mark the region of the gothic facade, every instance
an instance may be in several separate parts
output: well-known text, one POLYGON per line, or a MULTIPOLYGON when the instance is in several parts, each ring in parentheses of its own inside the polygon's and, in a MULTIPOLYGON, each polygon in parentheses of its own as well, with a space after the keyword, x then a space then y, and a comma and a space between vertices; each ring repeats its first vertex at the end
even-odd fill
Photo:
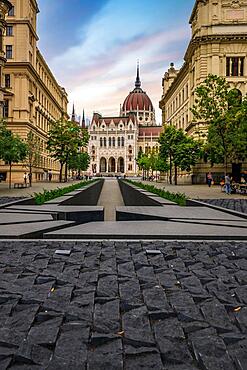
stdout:
POLYGON ((104 117, 98 113, 94 113, 89 129, 90 138, 89 143, 89 152, 91 159, 90 170, 91 174, 114 175, 118 174, 135 175, 139 172, 136 160, 139 151, 147 152, 153 149, 158 150, 158 139, 163 127, 156 125, 154 108, 152 103, 145 91, 141 88, 141 84, 138 65, 137 74, 134 90, 129 93, 121 107, 120 115, 115 117, 104 117))

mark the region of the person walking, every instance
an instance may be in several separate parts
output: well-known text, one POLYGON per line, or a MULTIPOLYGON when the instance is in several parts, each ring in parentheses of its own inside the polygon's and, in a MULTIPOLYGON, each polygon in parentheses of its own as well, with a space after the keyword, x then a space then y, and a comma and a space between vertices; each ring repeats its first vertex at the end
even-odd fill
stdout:
POLYGON ((229 194, 230 196, 231 192, 231 179, 229 175, 230 174, 226 174, 225 179, 225 190, 226 194, 229 194))
POLYGON ((23 176, 24 182, 26 185, 27 183, 27 173, 25 172, 23 176))
POLYGON ((207 183, 209 187, 211 187, 213 179, 211 172, 210 171, 207 175, 207 183))

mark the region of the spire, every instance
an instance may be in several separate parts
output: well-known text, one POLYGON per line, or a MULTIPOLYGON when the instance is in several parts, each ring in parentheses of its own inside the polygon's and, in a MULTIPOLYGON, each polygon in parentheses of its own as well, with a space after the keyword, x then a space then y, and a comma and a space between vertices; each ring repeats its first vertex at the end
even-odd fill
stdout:
POLYGON ((74 123, 76 118, 75 115, 75 107, 73 102, 72 114, 71 119, 74 123))
POLYGON ((136 88, 140 88, 141 86, 140 74, 139 59, 137 62, 137 75, 135 85, 136 88))
POLYGON ((82 124, 82 128, 86 128, 85 116, 85 112, 83 108, 82 124))

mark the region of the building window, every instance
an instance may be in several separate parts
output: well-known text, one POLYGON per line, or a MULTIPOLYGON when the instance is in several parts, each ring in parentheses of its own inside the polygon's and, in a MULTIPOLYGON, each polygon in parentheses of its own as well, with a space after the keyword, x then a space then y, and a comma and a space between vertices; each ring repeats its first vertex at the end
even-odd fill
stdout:
POLYGON ((118 147, 120 147, 121 143, 120 137, 118 137, 118 147))
POLYGON ((103 145, 103 140, 104 139, 100 138, 100 147, 104 146, 103 145))
POLYGON ((107 145, 107 139, 106 138, 102 139, 104 140, 104 147, 108 146, 107 145))
POLYGON ((6 29, 6 36, 13 36, 13 26, 7 26, 6 29))
POLYGON ((123 148, 124 146, 124 137, 121 138, 122 146, 123 148))
POLYGON ((109 139, 109 147, 111 147, 111 136, 109 139))
POLYGON ((4 118, 8 118, 9 116, 9 100, 4 100, 3 111, 3 116, 4 118))
POLYGON ((13 7, 9 10, 8 15, 10 16, 14 16, 14 9, 15 11, 14 6, 11 6, 13 7))
POLYGON ((6 58, 8 59, 12 59, 13 57, 13 49, 12 45, 6 45, 6 58))
POLYGON ((112 140, 112 146, 115 147, 115 137, 113 137, 112 140))
POLYGON ((245 75, 244 74, 244 57, 227 57, 226 60, 226 76, 230 77, 232 76, 236 77, 245 75))
POLYGON ((5 86, 6 88, 10 88, 11 87, 11 83, 10 74, 5 74, 5 86))

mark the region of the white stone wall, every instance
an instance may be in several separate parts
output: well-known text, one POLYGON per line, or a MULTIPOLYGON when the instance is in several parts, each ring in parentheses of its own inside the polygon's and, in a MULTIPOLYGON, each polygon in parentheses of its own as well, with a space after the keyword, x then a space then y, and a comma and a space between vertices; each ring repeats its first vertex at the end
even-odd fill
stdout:
POLYGON ((98 173, 102 172, 100 166, 101 158, 105 158, 107 164, 106 169, 106 173, 118 173, 133 174, 137 172, 137 166, 135 160, 137 156, 138 127, 135 123, 131 121, 127 123, 122 121, 116 126, 112 119, 111 124, 106 124, 103 119, 100 125, 93 121, 90 126, 89 133, 90 137, 89 144, 89 153, 91 157, 90 170, 91 173, 98 173), (125 164, 123 165, 120 172, 119 164, 120 158, 123 158, 125 164), (113 163, 115 159, 115 171, 113 171, 113 163), (115 146, 113 146, 113 137, 115 140, 115 146), (122 143, 122 138, 124 138, 124 146, 122 143), (109 139, 111 137, 111 144, 110 146, 109 139), (118 145, 120 138, 120 146, 118 145))

